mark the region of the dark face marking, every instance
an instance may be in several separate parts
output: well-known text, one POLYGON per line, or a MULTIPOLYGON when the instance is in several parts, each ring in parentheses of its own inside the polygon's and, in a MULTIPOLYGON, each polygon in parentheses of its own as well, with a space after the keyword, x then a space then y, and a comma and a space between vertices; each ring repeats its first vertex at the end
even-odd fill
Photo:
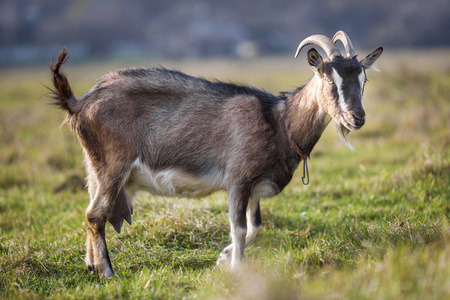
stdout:
POLYGON ((327 64, 326 73, 327 80, 333 83, 333 87, 332 93, 336 98, 336 106, 341 118, 344 118, 347 127, 352 130, 354 129, 358 129, 364 125, 365 119, 365 113, 361 102, 365 79, 365 73, 359 61, 355 58, 351 59, 337 58, 327 64))

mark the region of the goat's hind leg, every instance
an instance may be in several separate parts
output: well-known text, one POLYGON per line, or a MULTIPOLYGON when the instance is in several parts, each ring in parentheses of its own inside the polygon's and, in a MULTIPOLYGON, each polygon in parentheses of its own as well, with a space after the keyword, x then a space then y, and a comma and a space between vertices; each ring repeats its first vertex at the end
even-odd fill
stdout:
POLYGON ((120 197, 125 195, 120 191, 123 184, 123 180, 125 172, 116 172, 98 182, 97 181, 95 194, 92 198, 86 213, 87 227, 86 252, 86 263, 89 270, 95 270, 98 274, 100 278, 110 277, 114 274, 108 252, 105 237, 105 230, 106 222, 112 215, 117 200, 126 201, 120 197))
MULTIPOLYGON (((86 236, 86 251, 85 262, 87 267, 89 271, 93 271, 95 270, 94 261, 94 257, 93 246, 91 238, 91 236, 87 231, 86 236)), ((97 193, 98 185, 97 181, 94 175, 90 173, 88 174, 87 183, 88 190, 90 197, 90 201, 91 203, 95 201, 96 191, 97 193)))
POLYGON ((108 196, 98 193, 94 199, 92 199, 86 213, 86 219, 88 223, 87 228, 87 243, 86 241, 87 256, 86 263, 89 270, 95 270, 101 279, 107 277, 114 275, 114 274, 108 252, 105 237, 105 228, 107 216, 109 212, 108 200, 108 196))

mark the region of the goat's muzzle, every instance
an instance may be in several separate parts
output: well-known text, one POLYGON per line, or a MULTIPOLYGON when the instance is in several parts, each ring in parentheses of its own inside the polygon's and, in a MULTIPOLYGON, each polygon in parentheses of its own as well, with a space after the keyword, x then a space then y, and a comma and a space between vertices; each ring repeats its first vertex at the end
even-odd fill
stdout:
POLYGON ((355 129, 360 129, 365 123, 365 114, 363 111, 362 113, 354 114, 353 113, 353 118, 355 127, 358 127, 355 129))
POLYGON ((361 128, 365 123, 365 113, 363 109, 362 111, 354 112, 343 113, 342 116, 342 122, 345 127, 351 131, 357 130, 361 128))

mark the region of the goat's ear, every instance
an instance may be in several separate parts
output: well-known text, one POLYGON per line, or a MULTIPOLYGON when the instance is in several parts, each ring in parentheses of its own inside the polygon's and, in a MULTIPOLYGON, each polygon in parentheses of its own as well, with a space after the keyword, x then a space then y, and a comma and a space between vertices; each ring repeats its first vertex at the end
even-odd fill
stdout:
POLYGON ((312 69, 316 75, 321 76, 323 73, 324 69, 323 64, 323 60, 320 54, 313 48, 312 48, 308 51, 307 56, 307 58, 309 66, 312 69))
POLYGON ((364 57, 360 59, 360 62, 362 66, 366 69, 371 68, 375 70, 377 70, 373 65, 378 59, 381 55, 383 51, 383 49, 384 48, 380 47, 379 48, 370 53, 364 57))

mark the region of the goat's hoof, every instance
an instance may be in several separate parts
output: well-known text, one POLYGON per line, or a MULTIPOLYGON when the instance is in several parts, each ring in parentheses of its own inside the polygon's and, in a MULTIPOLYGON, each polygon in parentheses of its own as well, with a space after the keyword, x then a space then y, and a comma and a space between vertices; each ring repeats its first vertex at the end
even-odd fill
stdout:
POLYGON ((88 264, 87 267, 91 274, 96 273, 99 277, 101 279, 114 278, 118 277, 113 271, 110 267, 102 267, 101 265, 97 266, 88 264))
POLYGON ((109 275, 105 275, 101 276, 99 274, 100 279, 107 280, 114 280, 116 279, 120 280, 120 278, 117 274, 113 272, 113 273, 109 275))
POLYGON ((87 268, 90 273, 91 273, 95 272, 95 268, 96 269, 92 259, 89 259, 87 255, 84 260, 87 268))
POLYGON ((216 262, 217 267, 221 268, 230 269, 231 265, 232 247, 226 247, 222 252, 216 262))
POLYGON ((95 269, 94 265, 89 265, 91 264, 87 265, 87 268, 90 273, 92 273, 96 270, 95 269))
POLYGON ((111 270, 107 270, 103 272, 98 272, 98 275, 100 279, 109 279, 118 278, 118 276, 111 270))

